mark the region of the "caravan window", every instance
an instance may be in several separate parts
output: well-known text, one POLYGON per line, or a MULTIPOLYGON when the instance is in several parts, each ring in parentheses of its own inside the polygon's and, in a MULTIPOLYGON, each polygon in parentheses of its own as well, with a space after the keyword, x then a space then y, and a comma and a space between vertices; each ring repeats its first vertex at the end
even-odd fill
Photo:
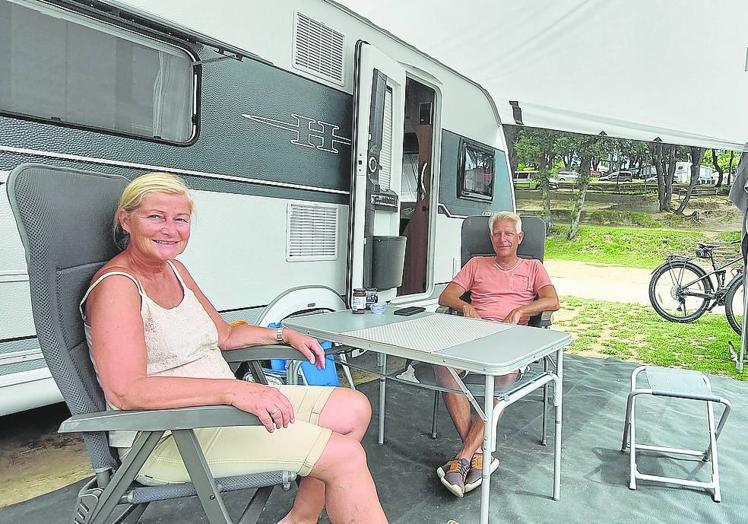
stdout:
POLYGON ((41 5, 20 5, 0 0, 0 113, 91 128, 169 142, 187 143, 195 136, 196 108, 194 93, 196 82, 191 56, 179 48, 60 9, 41 5))
POLYGON ((488 147, 463 139, 461 144, 460 151, 458 185, 458 196, 461 198, 484 201, 491 201, 493 197, 493 192, 495 172, 494 167, 494 152, 488 147))

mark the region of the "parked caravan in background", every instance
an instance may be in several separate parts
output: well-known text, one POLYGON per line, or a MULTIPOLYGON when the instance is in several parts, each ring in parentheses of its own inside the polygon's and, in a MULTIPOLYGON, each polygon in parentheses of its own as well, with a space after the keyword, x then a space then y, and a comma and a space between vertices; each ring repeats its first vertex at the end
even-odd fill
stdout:
MULTIPOLYGON (((690 184, 692 162, 676 162, 676 167, 673 179, 673 183, 690 184)), ((699 165, 699 177, 697 183, 700 184, 716 184, 717 178, 712 168, 704 165, 699 165)))
MULTIPOLYGON (((334 3, 322 0, 258 2, 224 0, 219 11, 206 18, 203 5, 172 0, 151 1, 0 0, 0 186, 12 169, 23 163, 43 163, 134 177, 156 169, 180 174, 193 189, 195 203, 192 242, 182 258, 224 317, 266 324, 303 311, 345 308, 354 287, 378 288, 380 300, 431 305, 459 268, 460 229, 463 217, 515 209, 502 129, 494 103, 481 87, 334 3)), ((0 416, 60 400, 35 340, 24 254, 4 191, 0 191, 0 416)))

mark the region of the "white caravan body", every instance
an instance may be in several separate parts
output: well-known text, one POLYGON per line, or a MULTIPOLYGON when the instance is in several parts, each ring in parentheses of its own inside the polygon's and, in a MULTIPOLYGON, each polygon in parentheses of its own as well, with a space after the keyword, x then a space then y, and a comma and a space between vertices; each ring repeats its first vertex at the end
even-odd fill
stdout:
MULTIPOLYGON (((673 179, 674 183, 685 184, 690 184, 692 162, 687 162, 683 161, 681 162, 676 162, 676 167, 673 179)), ((704 165, 699 165, 699 177, 697 181, 698 184, 716 184, 716 178, 713 170, 711 167, 704 165)))
MULTIPOLYGON (((191 242, 182 258, 209 298, 228 320, 244 319, 265 325, 304 310, 344 308, 354 287, 378 288, 381 301, 431 304, 460 267, 460 228, 463 217, 515 209, 503 133, 494 103, 481 87, 339 6, 322 0, 258 2, 227 0, 218 3, 163 1, 0 0, 0 187, 15 166, 35 162, 133 177, 159 169, 181 175, 191 187, 196 205, 191 242)), ((24 254, 4 190, 0 192, 0 416, 60 400, 35 339, 24 254)))

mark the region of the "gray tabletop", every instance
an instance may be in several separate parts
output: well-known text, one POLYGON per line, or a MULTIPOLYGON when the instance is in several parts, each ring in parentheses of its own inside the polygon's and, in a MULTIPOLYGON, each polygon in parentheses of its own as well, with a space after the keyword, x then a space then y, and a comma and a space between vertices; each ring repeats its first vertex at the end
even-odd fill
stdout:
POLYGON ((410 316, 394 315, 394 307, 388 306, 383 314, 354 314, 350 311, 342 311, 288 318, 282 324, 314 337, 391 355, 431 363, 444 365, 483 374, 498 375, 507 373, 567 346, 570 342, 570 335, 553 330, 497 323, 435 313, 425 312, 410 316))

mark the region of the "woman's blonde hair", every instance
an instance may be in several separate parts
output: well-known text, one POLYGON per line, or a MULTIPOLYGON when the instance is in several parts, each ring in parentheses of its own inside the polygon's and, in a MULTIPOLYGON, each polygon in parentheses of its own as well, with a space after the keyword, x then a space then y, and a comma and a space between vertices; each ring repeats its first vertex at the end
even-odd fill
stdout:
POLYGON ((139 207, 144 196, 149 193, 155 192, 171 194, 183 194, 187 199, 189 208, 191 213, 193 206, 193 202, 189 192, 189 188, 181 178, 173 174, 165 172, 152 172, 138 177, 131 181, 125 188, 120 198, 114 215, 113 226, 114 240, 116 245, 123 250, 128 246, 129 234, 122 227, 119 220, 120 209, 129 213, 139 207))

